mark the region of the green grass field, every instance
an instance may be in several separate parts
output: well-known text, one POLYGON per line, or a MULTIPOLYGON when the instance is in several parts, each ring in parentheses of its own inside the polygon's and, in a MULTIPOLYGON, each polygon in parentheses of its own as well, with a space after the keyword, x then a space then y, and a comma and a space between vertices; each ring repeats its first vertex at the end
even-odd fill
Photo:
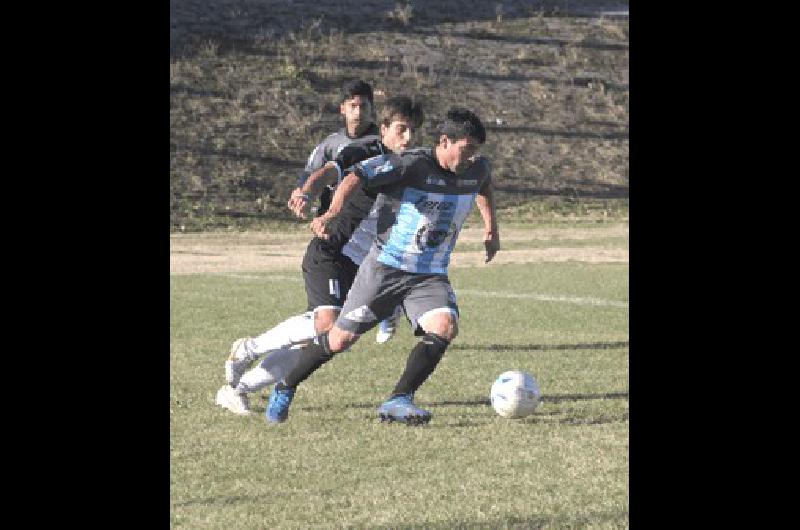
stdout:
POLYGON ((404 322, 393 341, 378 347, 374 331, 315 373, 298 391, 287 424, 268 426, 263 416, 268 391, 250 399, 258 414, 238 417, 214 405, 214 395, 223 382, 223 362, 231 342, 238 337, 258 334, 305 308, 305 295, 299 270, 272 273, 171 275, 170 405, 171 528, 628 528, 628 354, 628 263, 593 264, 570 262, 496 265, 451 270, 461 312, 460 333, 430 379, 418 390, 416 402, 431 411, 434 419, 424 428, 378 422, 375 411, 393 387, 416 340, 404 322), (512 421, 498 416, 489 405, 489 389, 496 376, 510 368, 532 372, 542 387, 543 403, 531 417, 512 421))

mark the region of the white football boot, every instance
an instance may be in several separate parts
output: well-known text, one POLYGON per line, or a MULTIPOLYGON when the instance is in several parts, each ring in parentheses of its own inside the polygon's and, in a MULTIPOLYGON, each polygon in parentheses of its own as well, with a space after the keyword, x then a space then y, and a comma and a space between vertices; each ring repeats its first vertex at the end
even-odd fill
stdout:
POLYGON ((237 386, 244 372, 248 369, 255 358, 249 351, 245 342, 251 339, 248 337, 238 339, 233 342, 229 353, 229 357, 225 362, 225 375, 226 381, 233 389, 237 386))
POLYGON ((216 404, 223 407, 233 413, 240 415, 247 415, 251 414, 248 395, 244 394, 240 394, 236 392, 234 388, 226 384, 221 387, 217 393, 216 398, 216 404))
POLYGON ((391 316, 380 322, 376 337, 376 341, 378 344, 382 344, 390 340, 395 335, 397 323, 400 315, 402 315, 402 306, 397 306, 391 316))

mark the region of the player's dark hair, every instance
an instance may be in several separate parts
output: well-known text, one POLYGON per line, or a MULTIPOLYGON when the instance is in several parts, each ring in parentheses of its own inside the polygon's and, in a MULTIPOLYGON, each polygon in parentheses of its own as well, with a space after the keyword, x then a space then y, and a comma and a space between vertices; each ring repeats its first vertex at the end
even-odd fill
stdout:
POLYGON ((447 112, 445 120, 438 128, 439 132, 448 136, 451 140, 455 141, 469 136, 473 138, 481 144, 485 143, 486 137, 486 133, 483 125, 480 119, 471 111, 465 108, 457 107, 453 107, 447 112))
POLYGON ((374 104, 372 87, 364 81, 359 79, 346 82, 343 86, 342 89, 340 101, 342 103, 356 96, 361 96, 365 97, 369 100, 370 104, 374 104))
POLYGON ((388 127, 396 116, 403 117, 408 119, 415 128, 419 128, 423 122, 424 118, 424 114, 421 104, 407 96, 397 96, 389 99, 382 105, 379 122, 388 127))

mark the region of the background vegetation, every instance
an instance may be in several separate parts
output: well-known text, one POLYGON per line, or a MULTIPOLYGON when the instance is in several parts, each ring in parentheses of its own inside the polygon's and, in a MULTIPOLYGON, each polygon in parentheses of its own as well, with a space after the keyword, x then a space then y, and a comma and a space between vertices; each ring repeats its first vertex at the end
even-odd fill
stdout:
POLYGON ((627 218, 628 177, 628 25, 626 0, 467 1, 446 0, 434 2, 279 0, 170 0, 170 230, 183 231, 251 227, 274 221, 293 223, 284 204, 313 146, 341 125, 335 100, 343 80, 360 77, 374 84, 377 105, 392 95, 408 92, 422 99, 427 119, 417 145, 432 145, 434 127, 451 105, 460 104, 475 109, 488 127, 488 139, 484 151, 491 159, 503 220, 627 218))

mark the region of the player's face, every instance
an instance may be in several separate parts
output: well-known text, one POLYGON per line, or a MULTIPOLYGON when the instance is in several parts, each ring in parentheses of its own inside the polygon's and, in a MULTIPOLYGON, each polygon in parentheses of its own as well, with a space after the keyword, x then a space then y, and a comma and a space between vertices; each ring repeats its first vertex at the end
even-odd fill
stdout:
POLYGON ((387 126, 382 124, 381 129, 382 141, 388 148, 395 152, 399 152, 407 148, 411 145, 411 141, 415 132, 415 128, 409 119, 405 117, 394 116, 392 122, 387 126))
POLYGON ((445 167, 449 170, 455 173, 462 173, 470 167, 479 153, 480 144, 475 140, 469 136, 452 142, 447 136, 447 144, 445 148, 445 167))
POLYGON ((372 122, 372 106, 367 98, 359 95, 357 95, 343 102, 340 107, 340 112, 345 118, 347 131, 352 136, 358 136, 362 134, 372 122))

